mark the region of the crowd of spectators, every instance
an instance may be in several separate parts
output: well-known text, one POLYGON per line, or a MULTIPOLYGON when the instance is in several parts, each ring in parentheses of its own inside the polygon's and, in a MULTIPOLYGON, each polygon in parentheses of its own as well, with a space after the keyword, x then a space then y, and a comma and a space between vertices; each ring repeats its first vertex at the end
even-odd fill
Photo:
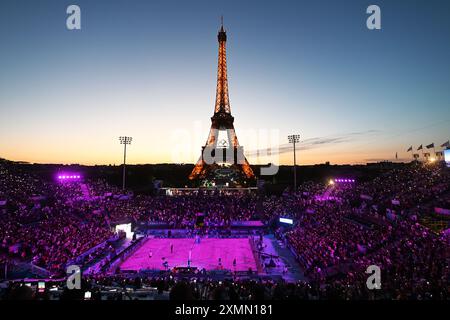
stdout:
POLYGON ((75 183, 66 183, 62 184, 48 183, 32 175, 17 169, 12 165, 6 165, 0 162, 0 199, 6 202, 2 211, 2 218, 0 222, 0 252, 16 259, 26 260, 53 273, 59 273, 65 269, 65 264, 71 259, 75 258, 95 245, 105 241, 113 235, 102 216, 83 209, 84 205, 82 201, 77 200, 82 196, 79 184, 75 183))
MULTIPOLYGON (((63 272, 65 264, 93 247, 106 241, 114 235, 111 222, 124 220, 142 223, 163 222, 174 228, 188 228, 193 226, 198 213, 203 213, 206 227, 229 226, 232 221, 261 220, 268 223, 281 216, 293 218, 296 224, 292 229, 280 228, 275 233, 292 249, 307 277, 308 283, 283 283, 271 281, 251 281, 243 280, 220 283, 213 280, 195 282, 148 278, 148 282, 171 292, 171 297, 179 295, 197 299, 216 298, 220 299, 291 298, 317 299, 328 298, 368 298, 370 294, 364 289, 367 276, 364 271, 370 265, 378 265, 382 270, 384 298, 398 299, 447 298, 449 273, 449 241, 441 234, 436 234, 418 223, 417 215, 424 214, 420 211, 431 204, 446 202, 450 188, 449 171, 439 164, 411 164, 395 169, 366 183, 357 183, 349 187, 319 183, 305 183, 295 192, 286 192, 280 196, 253 193, 231 194, 204 194, 165 196, 151 196, 124 194, 117 188, 102 180, 58 183, 47 181, 21 169, 19 165, 0 161, 0 253, 11 258, 28 261, 55 274, 63 272)), ((92 280, 100 285, 117 280, 110 277, 92 280)))
POLYGON ((121 277, 117 276, 97 277, 89 277, 84 279, 80 290, 68 290, 63 283, 55 283, 51 287, 58 289, 58 293, 52 295, 48 290, 40 294, 34 289, 21 282, 11 282, 0 298, 15 300, 31 300, 35 299, 42 300, 54 299, 65 300, 86 300, 85 292, 90 292, 90 300, 192 300, 256 301, 275 300, 378 300, 383 299, 408 300, 431 300, 436 299, 445 300, 449 298, 448 293, 443 290, 437 292, 429 291, 424 294, 418 293, 404 296, 401 292, 394 292, 387 290, 368 290, 365 284, 358 282, 348 285, 347 281, 337 280, 324 284, 316 282, 304 281, 288 282, 281 279, 247 279, 231 278, 222 280, 190 277, 178 278, 167 275, 163 276, 121 277))
POLYGON ((391 171, 387 174, 370 182, 357 185, 352 188, 342 188, 330 186, 335 200, 329 201, 310 197, 306 200, 298 199, 306 208, 297 216, 298 226, 286 233, 279 233, 280 237, 284 238, 294 250, 307 275, 319 283, 326 284, 340 277, 342 282, 351 287, 358 283, 363 284, 367 277, 364 271, 372 264, 381 267, 384 283, 383 292, 390 292, 392 298, 416 298, 426 295, 439 298, 443 293, 448 294, 450 253, 449 239, 442 233, 437 235, 418 223, 417 215, 431 212, 421 212, 421 208, 428 208, 429 203, 435 204, 436 199, 448 192, 450 185, 448 170, 439 165, 415 164, 391 171), (362 201, 361 195, 368 196, 362 201))

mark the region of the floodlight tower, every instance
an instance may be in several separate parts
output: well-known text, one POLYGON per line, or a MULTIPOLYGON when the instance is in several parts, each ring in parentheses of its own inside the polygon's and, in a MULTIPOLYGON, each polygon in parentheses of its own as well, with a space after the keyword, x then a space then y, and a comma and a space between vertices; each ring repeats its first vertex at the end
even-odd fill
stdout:
POLYGON ((126 147, 127 145, 131 145, 132 139, 132 137, 122 136, 120 137, 119 138, 120 144, 123 144, 124 146, 124 154, 123 173, 123 179, 122 190, 125 190, 126 169, 126 147))
POLYGON ((289 143, 291 143, 293 144, 293 148, 294 154, 293 152, 294 164, 294 193, 297 189, 297 185, 296 164, 296 143, 299 143, 300 139, 300 135, 289 135, 288 138, 289 143))

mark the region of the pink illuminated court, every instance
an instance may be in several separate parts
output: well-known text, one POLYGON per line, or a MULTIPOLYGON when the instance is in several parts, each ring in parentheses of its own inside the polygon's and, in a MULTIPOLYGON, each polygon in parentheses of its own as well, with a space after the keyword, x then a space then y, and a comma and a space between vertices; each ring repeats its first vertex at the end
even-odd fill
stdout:
POLYGON ((207 270, 219 269, 218 259, 221 258, 223 268, 226 269, 240 271, 246 271, 250 268, 255 271, 257 269, 255 260, 251 248, 249 238, 226 239, 210 238, 203 238, 199 244, 192 238, 185 238, 163 239, 155 238, 149 239, 135 252, 122 263, 120 267, 122 271, 138 271, 142 269, 151 269, 164 270, 163 261, 163 257, 167 260, 170 268, 187 266, 189 254, 191 250, 191 267, 204 268, 207 270), (236 268, 233 267, 233 260, 236 259, 236 268), (173 253, 170 252, 170 247, 173 243, 173 253))

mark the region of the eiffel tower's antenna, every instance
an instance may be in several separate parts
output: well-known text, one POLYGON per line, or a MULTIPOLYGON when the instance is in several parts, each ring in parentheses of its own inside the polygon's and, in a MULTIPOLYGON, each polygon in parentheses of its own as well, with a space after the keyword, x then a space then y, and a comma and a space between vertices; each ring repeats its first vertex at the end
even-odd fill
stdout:
POLYGON ((223 15, 221 15, 221 26, 223 30, 223 15))

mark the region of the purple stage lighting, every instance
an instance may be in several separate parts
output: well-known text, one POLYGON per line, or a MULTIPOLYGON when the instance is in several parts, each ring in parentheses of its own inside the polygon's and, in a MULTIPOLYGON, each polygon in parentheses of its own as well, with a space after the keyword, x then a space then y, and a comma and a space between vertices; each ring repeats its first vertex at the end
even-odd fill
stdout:
POLYGON ((354 179, 341 178, 338 178, 334 179, 334 182, 337 183, 355 183, 356 180, 354 179))
POLYGON ((81 175, 77 174, 61 174, 57 176, 57 177, 59 181, 76 181, 81 179, 81 175))

